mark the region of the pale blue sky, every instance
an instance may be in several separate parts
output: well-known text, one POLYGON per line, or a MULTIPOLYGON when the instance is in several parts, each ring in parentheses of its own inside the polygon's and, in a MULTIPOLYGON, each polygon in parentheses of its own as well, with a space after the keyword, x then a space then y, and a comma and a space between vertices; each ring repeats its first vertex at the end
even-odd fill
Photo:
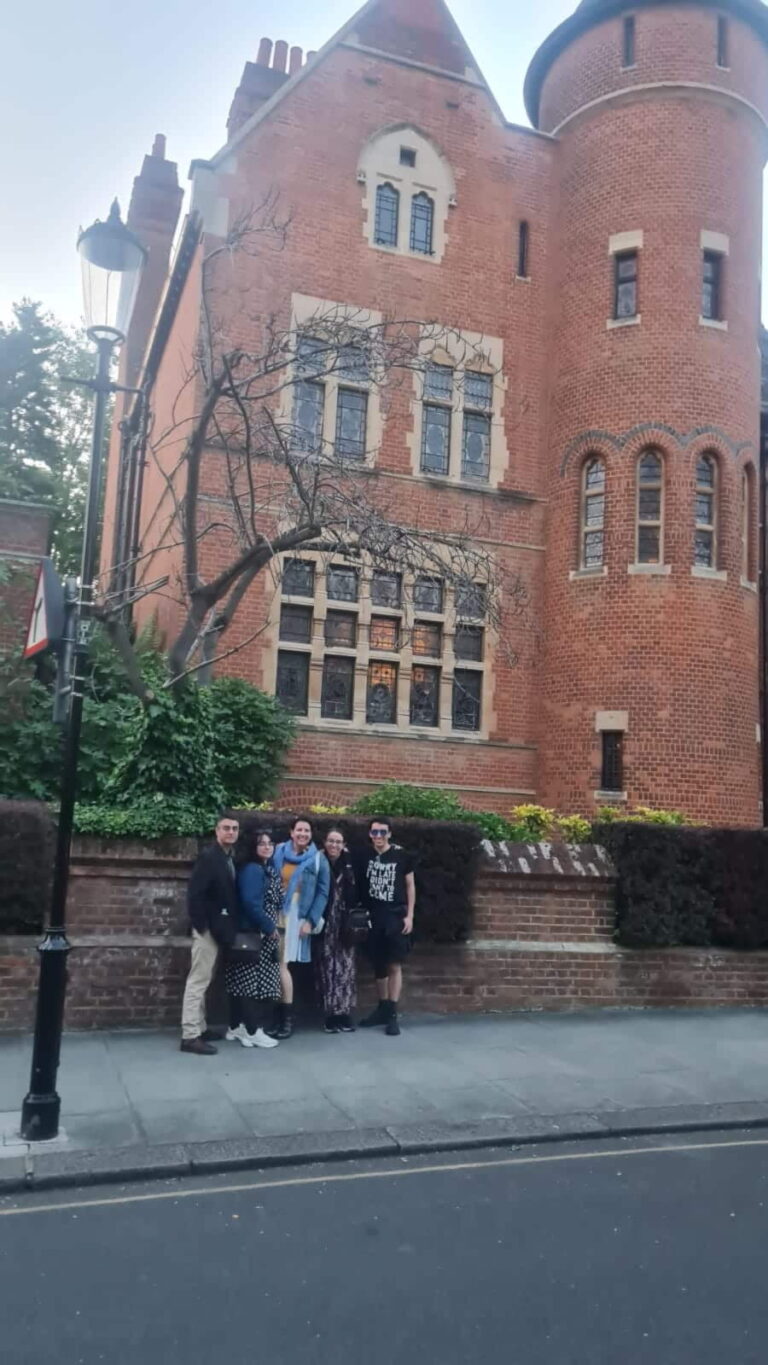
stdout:
MULTIPOLYGON (((0 174, 5 193, 0 219, 0 318, 8 315, 11 303, 25 295, 37 298, 65 321, 77 321, 80 308, 78 265, 74 248, 78 226, 105 215, 115 194, 126 207, 133 178, 157 131, 167 134, 169 156, 178 161, 183 185, 192 158, 211 156, 223 143, 227 111, 246 59, 255 59, 260 37, 283 38, 306 49, 317 48, 355 11, 355 0, 219 0, 213 6, 180 0, 39 0, 33 4, 18 0, 4 26, 2 76, 0 83, 0 174)), ((543 38, 575 8, 575 0, 451 0, 452 10, 506 114, 512 121, 527 122, 522 99, 523 78, 530 58, 543 38)), ((768 290, 763 313, 768 317, 768 290)))

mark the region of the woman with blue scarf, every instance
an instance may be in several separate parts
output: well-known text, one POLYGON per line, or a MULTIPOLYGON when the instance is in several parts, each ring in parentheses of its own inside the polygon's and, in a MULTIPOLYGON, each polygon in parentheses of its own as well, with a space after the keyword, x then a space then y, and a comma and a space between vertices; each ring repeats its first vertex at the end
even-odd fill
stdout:
POLYGON ((278 1006, 276 1024, 269 1034, 279 1039, 288 1039, 292 1033, 293 982, 289 964, 311 962, 310 938, 321 923, 330 890, 330 874, 327 860, 314 845, 311 823, 302 817, 295 819, 290 829, 290 839, 276 848, 274 856, 274 865, 281 878, 283 897, 282 911, 278 923, 281 941, 280 965, 281 969, 282 1003, 278 1006))

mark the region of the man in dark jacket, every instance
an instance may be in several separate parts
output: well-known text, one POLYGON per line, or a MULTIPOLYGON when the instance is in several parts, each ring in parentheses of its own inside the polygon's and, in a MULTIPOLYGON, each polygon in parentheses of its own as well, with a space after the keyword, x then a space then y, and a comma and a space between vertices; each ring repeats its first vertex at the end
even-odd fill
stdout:
POLYGON ((226 929, 230 924, 234 936, 240 908, 233 852, 239 836, 239 822, 228 813, 219 818, 215 831, 215 843, 202 852, 194 866, 188 889, 188 907, 192 930, 192 946, 191 965, 186 984, 183 1001, 181 1050, 199 1055, 216 1055, 217 1049, 211 1043, 221 1035, 211 1033, 206 1026, 205 1000, 217 963, 220 944, 227 939, 226 929))

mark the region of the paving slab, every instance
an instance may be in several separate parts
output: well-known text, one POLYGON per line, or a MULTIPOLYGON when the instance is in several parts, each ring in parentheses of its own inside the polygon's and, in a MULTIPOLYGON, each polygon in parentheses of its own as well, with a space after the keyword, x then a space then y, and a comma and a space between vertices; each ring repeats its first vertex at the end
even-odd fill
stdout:
POLYGON ((185 1145, 176 1144, 146 1146, 142 1144, 123 1148, 105 1148, 100 1151, 43 1153, 33 1152, 32 1157, 32 1187, 38 1189, 145 1179, 149 1177, 171 1177, 189 1174, 191 1170, 190 1153, 185 1145))
POLYGON ((248 1135, 249 1128, 245 1120, 232 1103, 223 1096, 214 1108, 207 1103, 197 1104, 186 1101, 177 1103, 155 1100, 139 1100, 134 1106, 140 1127, 149 1143, 160 1143, 176 1141, 194 1142, 228 1138, 248 1135))

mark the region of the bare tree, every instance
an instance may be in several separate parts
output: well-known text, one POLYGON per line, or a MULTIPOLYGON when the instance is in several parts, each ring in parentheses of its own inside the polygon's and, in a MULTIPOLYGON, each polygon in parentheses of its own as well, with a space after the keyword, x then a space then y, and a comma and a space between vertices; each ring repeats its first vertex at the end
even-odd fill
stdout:
POLYGON ((443 529, 414 515, 406 485, 383 476, 365 442, 365 405, 374 398, 384 418, 400 385, 414 391, 414 375, 439 375, 447 355, 460 372, 482 372, 491 386, 502 382, 482 338, 468 343, 461 332, 419 319, 381 318, 343 305, 321 308, 303 319, 255 318, 237 330, 259 339, 253 350, 232 342, 232 322, 215 305, 238 258, 280 250, 289 227, 272 196, 237 220, 226 241, 210 251, 203 262, 201 324, 198 348, 168 421, 161 425, 148 407, 143 424, 144 457, 160 474, 164 492, 145 528, 143 545, 130 561, 132 588, 114 588, 127 564, 113 566, 98 612, 126 664, 136 692, 148 699, 125 623, 126 606, 157 593, 173 598, 181 625, 168 647, 169 686, 188 675, 206 678, 212 665, 250 643, 254 635, 231 642, 228 634, 251 584, 266 571, 278 580, 284 556, 309 553, 400 574, 407 588, 418 578, 439 578, 467 604, 468 615, 487 619, 508 655, 514 655, 512 622, 526 617, 529 593, 522 579, 485 548, 486 515, 464 513, 461 525, 443 529), (322 391, 331 376, 361 396, 340 416, 332 441, 322 432, 322 391), (205 570, 211 538, 217 543, 217 571, 205 570), (158 563, 169 556, 175 568, 158 576, 158 563))

